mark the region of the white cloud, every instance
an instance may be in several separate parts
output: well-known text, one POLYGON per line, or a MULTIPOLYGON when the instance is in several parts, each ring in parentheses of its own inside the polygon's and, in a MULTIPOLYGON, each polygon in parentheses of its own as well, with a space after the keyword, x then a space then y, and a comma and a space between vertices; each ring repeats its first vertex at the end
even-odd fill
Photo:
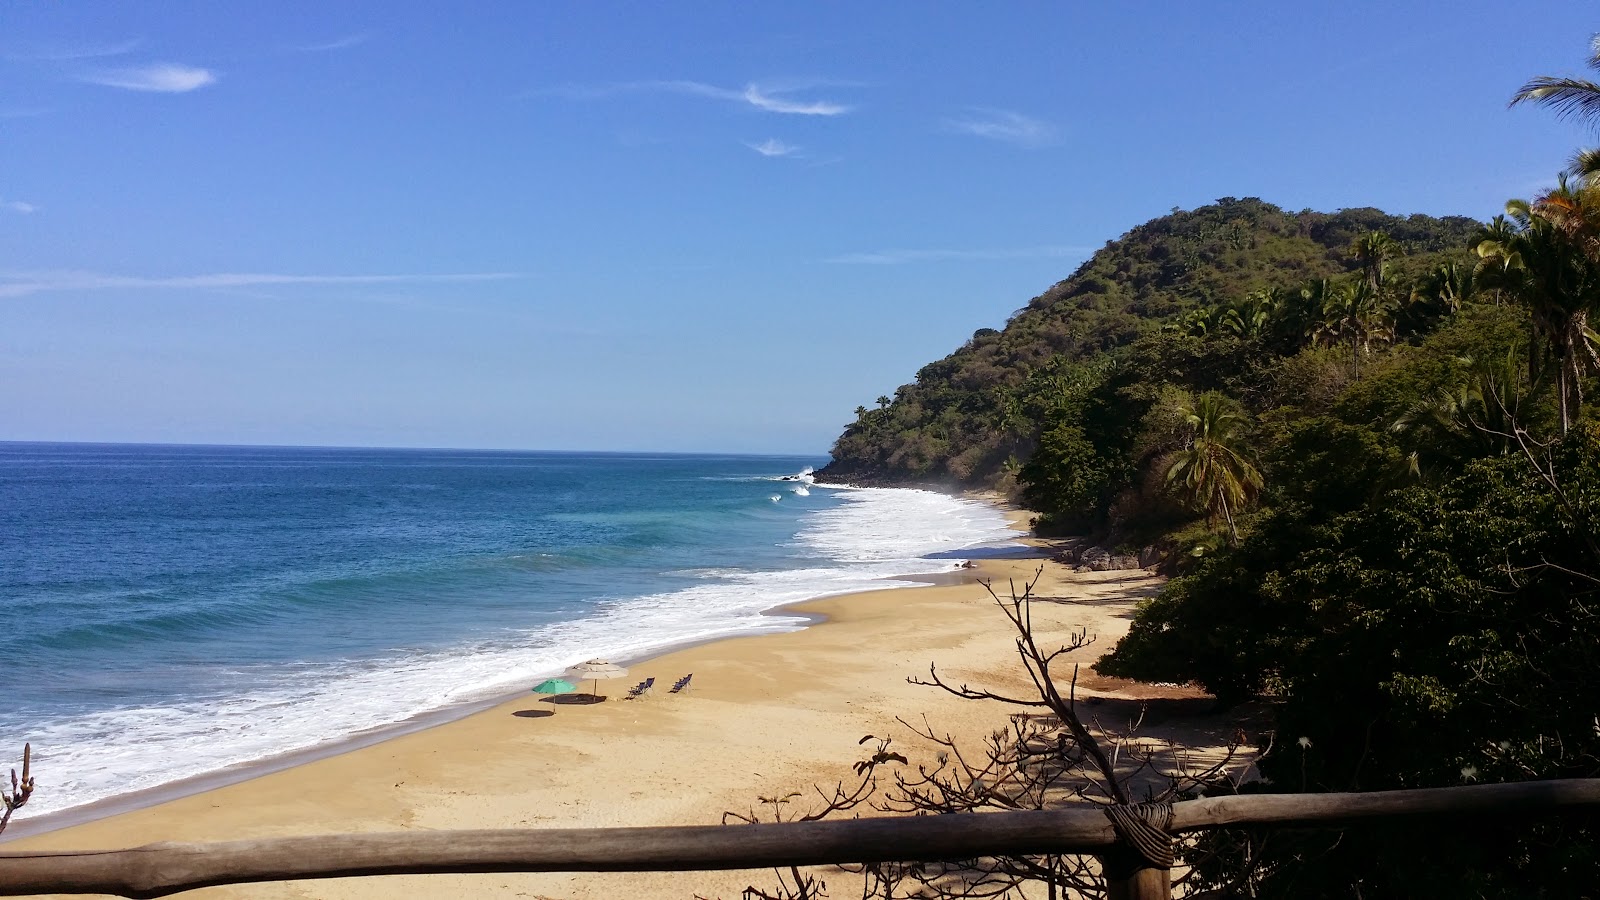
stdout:
POLYGON ((114 44, 86 44, 39 47, 33 50, 6 54, 6 58, 22 61, 58 62, 72 61, 121 55, 131 52, 143 44, 143 40, 137 38, 114 44))
POLYGON ((0 197, 0 209, 4 209, 21 214, 30 214, 36 212, 38 207, 33 204, 21 201, 13 200, 6 200, 0 197))
POLYGON ((1026 147, 1038 147, 1053 142, 1055 135, 1054 128, 1044 121, 1007 110, 974 108, 965 117, 945 119, 945 126, 953 131, 1015 144, 1026 147))
POLYGON ((362 32, 348 35, 329 41, 298 46, 290 49, 301 52, 322 52, 339 50, 357 46, 366 42, 372 37, 369 33, 362 32))
POLYGON ((825 100, 797 100, 788 95, 803 90, 804 86, 763 87, 753 82, 740 89, 730 89, 700 82, 684 80, 664 80, 603 85, 569 85, 533 92, 558 96, 573 100, 588 100, 601 99, 624 93, 651 92, 680 94, 740 103, 765 111, 783 114, 822 116, 835 116, 850 112, 852 107, 825 100))
POLYGON ((784 157, 797 155, 801 148, 784 142, 775 138, 771 138, 759 144, 746 142, 746 146, 765 157, 784 157))
POLYGON ((80 271, 50 271, 46 272, 0 272, 0 298, 26 296, 47 292, 107 290, 112 289, 224 289, 266 286, 300 286, 462 282, 504 280, 524 277, 516 273, 493 272, 489 273, 337 275, 306 275, 263 273, 225 273, 160 277, 129 276, 80 271))
POLYGON ((814 101, 809 103, 787 100, 773 93, 763 93, 755 83, 746 86, 742 95, 744 100, 756 107, 767 111, 790 114, 832 116, 848 112, 850 108, 839 104, 823 101, 814 101))
POLYGON ((192 91, 216 82, 216 75, 207 69, 176 64, 161 63, 89 74, 83 77, 84 81, 105 86, 148 92, 180 93, 192 91))
POLYGON ((847 264, 894 265, 918 262, 966 261, 984 261, 1041 258, 1075 258, 1088 256, 1095 248, 1075 246, 1039 246, 1035 247, 980 249, 897 249, 845 254, 827 259, 828 263, 847 264))

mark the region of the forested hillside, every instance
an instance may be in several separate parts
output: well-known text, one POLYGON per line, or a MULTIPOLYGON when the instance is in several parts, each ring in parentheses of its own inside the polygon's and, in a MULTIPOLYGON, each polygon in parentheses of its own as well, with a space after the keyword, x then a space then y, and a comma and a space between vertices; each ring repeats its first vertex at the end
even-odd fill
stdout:
MULTIPOLYGON (((1600 776, 1600 418, 1593 413, 1600 345, 1600 149, 1576 153, 1554 189, 1510 203, 1493 222, 1390 216, 1371 210, 1290 214, 1257 200, 1228 200, 1135 228, 1014 316, 1004 331, 984 331, 874 408, 859 410, 824 474, 841 479, 999 486, 1022 496, 1042 529, 1088 535, 1106 547, 1158 549, 1172 580, 1140 610, 1128 635, 1095 665, 1102 675, 1202 685, 1225 707, 1254 702, 1269 721, 1251 792, 1357 791, 1600 776)), ((1268 833, 1255 854, 1196 853, 1196 879, 1222 897, 1592 897, 1600 880, 1600 829, 1591 815, 1489 824, 1379 825, 1337 833, 1268 833)), ((1600 82, 1540 76, 1513 96, 1600 125, 1600 82)), ((1588 62, 1600 72, 1600 37, 1588 62)))
MULTIPOLYGON (((1020 465, 1026 462, 1055 412, 1090 380, 1137 355, 1127 350, 1140 339, 1158 335, 1162 325, 1228 301, 1259 295, 1283 302, 1311 305, 1321 300, 1297 296, 1304 286, 1360 268, 1348 250, 1359 236, 1380 230, 1396 241, 1403 255, 1391 263, 1395 279, 1410 282, 1443 262, 1466 259, 1468 238, 1479 225, 1466 218, 1394 217, 1373 209, 1289 213, 1261 200, 1227 198, 1193 211, 1178 211, 1140 226, 1108 244, 1078 270, 1018 311, 1003 330, 979 329, 964 347, 917 372, 915 381, 857 411, 857 418, 837 441, 823 478, 872 483, 933 483, 1013 489, 1020 465)), ((1217 323, 1217 328, 1244 331, 1244 323, 1217 323)), ((1174 366, 1189 348, 1174 347, 1174 366)), ((1149 346, 1143 358, 1163 349, 1149 346)))

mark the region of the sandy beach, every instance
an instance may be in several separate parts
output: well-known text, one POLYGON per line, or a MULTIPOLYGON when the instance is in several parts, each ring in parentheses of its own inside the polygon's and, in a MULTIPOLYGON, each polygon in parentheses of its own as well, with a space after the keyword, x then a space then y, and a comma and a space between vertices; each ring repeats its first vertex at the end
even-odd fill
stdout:
MULTIPOLYGON (((171 802, 12 842, 6 850, 113 848, 166 840, 196 841, 323 833, 423 829, 628 826, 719 823, 725 810, 751 811, 758 799, 849 779, 864 734, 886 735, 915 762, 933 751, 895 719, 923 720, 972 743, 1007 723, 1011 707, 956 698, 936 689, 906 683, 935 664, 950 680, 1021 693, 1028 689, 1008 625, 977 578, 990 579, 1001 592, 1043 570, 1036 589, 1035 628, 1043 642, 1061 643, 1072 631, 1085 630, 1097 641, 1074 655, 1087 664, 1124 634, 1136 603, 1159 588, 1159 578, 1142 572, 1075 573, 1044 558, 983 560, 952 583, 831 597, 797 607, 826 620, 798 632, 728 639, 673 652, 635 665, 628 680, 601 683, 607 701, 589 705, 555 702, 531 693, 450 723, 171 802), (658 689, 642 700, 621 699, 628 685, 653 675, 658 689), (692 687, 679 696, 663 688, 692 671, 692 687)), ((296 882, 212 888, 185 895, 200 898, 367 898, 404 896, 562 898, 738 897, 745 885, 771 883, 770 872, 414 876, 296 882)), ((1150 695, 1150 688, 1091 677, 1085 672, 1079 695, 1127 699, 1150 695)), ((48 790, 49 772, 38 772, 41 790, 48 790)))

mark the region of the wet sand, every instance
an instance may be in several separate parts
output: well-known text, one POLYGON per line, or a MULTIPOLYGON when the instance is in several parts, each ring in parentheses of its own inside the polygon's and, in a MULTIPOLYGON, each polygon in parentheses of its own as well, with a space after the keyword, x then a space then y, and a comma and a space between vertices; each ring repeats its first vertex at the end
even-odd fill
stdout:
MULTIPOLYGON (((972 744, 1007 723, 1014 707, 971 701, 906 681, 934 665, 951 680, 1022 694, 1031 689, 1018 662, 1009 625, 977 578, 989 579, 1000 592, 1040 575, 1033 620, 1041 642, 1060 643, 1081 628, 1097 639, 1072 657, 1087 664, 1125 633, 1136 603, 1157 591, 1161 579, 1143 572, 1074 573, 1042 558, 981 560, 950 583, 844 595, 794 607, 824 621, 798 632, 735 638, 681 649, 634 666, 628 680, 601 682, 606 701, 587 705, 528 694, 451 722, 180 799, 8 843, 5 850, 123 848, 163 840, 195 841, 325 833, 436 829, 717 824, 725 811, 761 812, 759 799, 852 779, 851 763, 864 756, 863 735, 890 736, 914 764, 934 751, 896 720, 923 721, 972 744), (649 675, 657 678, 656 690, 639 701, 615 696, 649 675), (665 692, 674 680, 693 672, 691 687, 680 696, 665 692)), ((771 884, 770 872, 575 874, 392 876, 208 888, 184 896, 200 898, 374 898, 399 896, 569 898, 737 897, 747 884, 771 884)), ((1092 677, 1085 668, 1079 696, 1128 699, 1150 695, 1147 687, 1092 677)))

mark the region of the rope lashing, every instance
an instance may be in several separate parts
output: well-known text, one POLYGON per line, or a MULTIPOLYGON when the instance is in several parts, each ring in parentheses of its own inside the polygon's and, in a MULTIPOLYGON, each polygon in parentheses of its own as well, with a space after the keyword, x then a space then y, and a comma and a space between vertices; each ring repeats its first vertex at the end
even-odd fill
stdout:
POLYGON ((1175 861, 1173 840, 1166 830, 1173 818, 1173 806, 1170 802, 1107 806, 1103 810, 1111 822, 1115 833, 1122 842, 1131 847, 1148 863, 1157 868, 1170 869, 1175 861))

